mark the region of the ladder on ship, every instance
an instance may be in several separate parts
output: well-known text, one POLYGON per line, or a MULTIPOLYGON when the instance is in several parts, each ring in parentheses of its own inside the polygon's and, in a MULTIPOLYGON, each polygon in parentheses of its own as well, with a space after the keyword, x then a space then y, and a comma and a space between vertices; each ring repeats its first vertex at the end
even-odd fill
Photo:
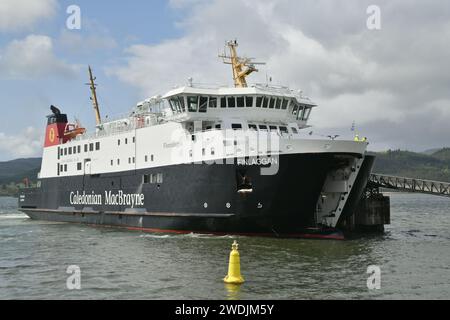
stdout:
POLYGON ((379 174, 375 174, 370 175, 368 183, 368 188, 383 188, 399 190, 411 192, 421 193, 442 196, 450 197, 450 183, 444 182, 435 181, 411 178, 394 176, 379 174))

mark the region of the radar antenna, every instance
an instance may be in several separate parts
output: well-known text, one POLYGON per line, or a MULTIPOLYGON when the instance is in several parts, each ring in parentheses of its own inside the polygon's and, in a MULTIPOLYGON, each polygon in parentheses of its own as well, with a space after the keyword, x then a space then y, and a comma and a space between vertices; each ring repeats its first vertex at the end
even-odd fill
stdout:
POLYGON ((97 126, 101 124, 101 119, 98 102, 96 92, 96 88, 97 84, 93 82, 96 80, 96 77, 93 77, 92 70, 90 66, 88 66, 90 83, 85 84, 89 85, 91 90, 91 96, 90 98, 92 102, 95 113, 96 119, 96 124, 97 126))
POLYGON ((266 63, 258 62, 252 62, 253 58, 238 57, 236 48, 238 44, 236 40, 232 41, 227 41, 226 45, 229 49, 230 53, 228 56, 225 52, 218 57, 222 58, 224 63, 232 65, 233 77, 235 87, 239 87, 242 88, 247 87, 246 77, 252 73, 258 71, 254 65, 263 65, 266 63))

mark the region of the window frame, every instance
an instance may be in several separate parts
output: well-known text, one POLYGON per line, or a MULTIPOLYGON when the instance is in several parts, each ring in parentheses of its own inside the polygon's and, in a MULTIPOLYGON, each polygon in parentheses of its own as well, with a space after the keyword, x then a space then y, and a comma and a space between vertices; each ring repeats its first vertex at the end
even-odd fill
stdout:
POLYGON ((239 108, 245 108, 245 102, 246 104, 245 97, 246 96, 237 96, 236 99, 236 107, 239 108), (243 100, 241 101, 242 103, 242 105, 240 105, 239 100, 243 100))
POLYGON ((273 109, 275 108, 276 98, 274 97, 270 97, 270 102, 269 100, 268 107, 269 109, 273 109))
POLYGON ((209 101, 209 97, 207 96, 199 96, 198 103, 198 112, 201 113, 206 113, 208 108, 209 101), (206 99, 206 101, 203 105, 201 102, 202 102, 202 99, 206 99), (201 107, 204 105, 204 108, 201 107))
POLYGON ((267 109, 268 107, 269 102, 270 98, 269 100, 270 97, 266 96, 263 96, 262 104, 261 107, 267 109))
POLYGON ((280 110, 281 108, 282 102, 282 98, 277 97, 275 104, 275 109, 280 110))
POLYGON ((227 96, 227 108, 235 108, 236 106, 236 97, 234 96, 227 96), (230 103, 230 102, 233 102, 231 106, 230 103))
POLYGON ((227 97, 225 96, 221 96, 220 99, 220 108, 226 108, 227 106, 227 97), (224 102, 226 103, 223 103, 224 102))
POLYGON ((253 107, 254 101, 254 96, 244 96, 245 104, 245 106, 246 108, 253 107), (251 101, 250 105, 248 105, 248 101, 250 100, 251 101))
POLYGON ((209 108, 211 108, 216 109, 218 105, 218 98, 214 96, 215 97, 209 97, 208 109, 209 108), (213 102, 214 101, 216 102, 213 102))
POLYGON ((262 107, 263 97, 264 96, 257 96, 256 98, 255 107, 261 108, 262 107))
POLYGON ((197 112, 199 107, 199 96, 194 96, 190 95, 192 96, 186 96, 187 100, 187 107, 188 112, 197 112), (195 109, 191 107, 194 105, 195 105, 195 109), (196 97, 196 102, 194 102, 194 100, 196 97))

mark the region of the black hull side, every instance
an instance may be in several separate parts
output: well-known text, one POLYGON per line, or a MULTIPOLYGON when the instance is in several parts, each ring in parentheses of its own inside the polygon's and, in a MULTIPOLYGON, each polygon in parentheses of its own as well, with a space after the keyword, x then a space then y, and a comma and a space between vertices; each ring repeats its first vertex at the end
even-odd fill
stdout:
POLYGON ((45 179, 41 180, 41 188, 24 190, 19 205, 20 209, 34 219, 122 227, 147 231, 187 232, 273 235, 277 236, 304 235, 306 230, 313 233, 309 228, 315 226, 314 215, 316 204, 327 174, 339 160, 332 154, 298 154, 294 155, 281 155, 278 160, 279 166, 278 174, 272 175, 261 175, 261 165, 256 165, 220 164, 186 164, 109 174, 45 179), (146 201, 143 206, 130 210, 129 206, 91 205, 74 205, 70 203, 70 192, 80 192, 104 194, 105 190, 115 193, 120 190, 126 193, 143 193, 146 201), (244 173, 251 179, 253 189, 252 193, 237 193, 238 185, 237 172, 244 173), (158 184, 143 184, 143 175, 162 173, 164 182, 158 184))

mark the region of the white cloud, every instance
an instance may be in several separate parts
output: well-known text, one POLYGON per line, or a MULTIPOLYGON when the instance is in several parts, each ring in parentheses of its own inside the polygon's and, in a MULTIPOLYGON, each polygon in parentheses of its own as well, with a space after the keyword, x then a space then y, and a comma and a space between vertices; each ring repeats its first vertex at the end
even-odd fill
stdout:
POLYGON ((37 157, 42 155, 43 142, 43 136, 41 128, 39 130, 33 127, 28 127, 20 133, 13 135, 8 135, 0 131, 0 153, 2 154, 2 158, 7 159, 22 158, 33 157, 37 157))
POLYGON ((366 28, 367 6, 373 3, 368 0, 351 0, 257 1, 217 0, 213 1, 171 0, 172 7, 183 11, 184 20, 177 23, 184 31, 183 37, 168 40, 156 45, 136 45, 126 49, 127 63, 109 69, 109 73, 138 88, 147 96, 162 93, 176 84, 183 84, 190 75, 196 82, 231 83, 231 71, 217 59, 217 53, 222 47, 225 40, 237 38, 240 43, 239 52, 268 62, 259 74, 251 76, 250 82, 265 82, 265 70, 277 83, 300 89, 321 105, 313 114, 313 123, 320 129, 335 128, 348 131, 353 120, 370 136, 384 138, 379 143, 386 143, 389 137, 379 134, 374 123, 393 125, 399 132, 389 140, 397 145, 420 146, 408 140, 411 135, 411 127, 422 135, 419 143, 424 144, 429 139, 430 143, 448 144, 449 126, 444 126, 436 137, 428 123, 443 123, 439 118, 449 113, 436 112, 435 101, 450 107, 447 103, 450 99, 450 59, 450 25, 449 20, 450 4, 431 0, 425 4, 419 0, 394 2, 385 0, 380 0, 378 4, 381 8, 382 30, 370 31, 366 28), (427 122, 422 120, 425 113, 427 122))
POLYGON ((29 29, 41 20, 47 19, 51 17, 55 14, 57 7, 57 0, 0 0, 0 32, 18 31, 25 29, 29 29))
POLYGON ((77 67, 66 63, 56 57, 53 51, 53 42, 50 37, 42 35, 30 35, 22 40, 14 40, 7 45, 5 49, 0 51, 0 77, 16 79, 24 79, 41 77, 51 75, 66 76, 73 76, 77 69, 77 67))

